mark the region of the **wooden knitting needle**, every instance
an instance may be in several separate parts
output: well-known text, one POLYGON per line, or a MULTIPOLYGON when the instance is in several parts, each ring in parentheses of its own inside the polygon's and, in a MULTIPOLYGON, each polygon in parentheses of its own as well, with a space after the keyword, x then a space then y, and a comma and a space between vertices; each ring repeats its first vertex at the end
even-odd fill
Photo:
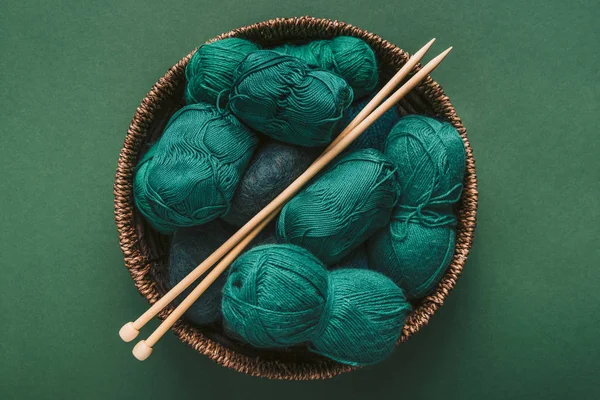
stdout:
POLYGON ((206 289, 229 265, 247 245, 274 217, 279 209, 325 166, 338 155, 376 120, 384 114, 417 85, 432 71, 436 68, 452 49, 450 47, 427 64, 389 98, 342 138, 337 145, 324 154, 318 159, 298 178, 270 203, 257 214, 212 255, 216 254, 221 248, 226 247, 227 243, 234 240, 236 236, 247 230, 247 234, 233 244, 234 249, 227 254, 219 264, 209 274, 146 340, 140 341, 133 349, 134 356, 140 360, 144 360, 150 356, 153 347, 190 306, 195 302, 206 289))
MULTIPOLYGON (((255 216, 219 248, 213 253, 181 281, 155 303, 135 321, 126 323, 119 332, 120 337, 125 341, 129 342, 136 338, 141 328, 155 316, 168 304, 195 281, 237 244, 256 224, 260 220, 255 216)), ((432 39, 412 57, 408 61, 368 104, 355 118, 350 124, 355 126, 363 119, 380 103, 376 102, 384 99, 391 91, 410 71, 420 60, 436 39, 432 39), (393 80, 394 84, 390 84, 393 80)), ((350 129, 346 128, 338 137, 336 140, 338 142, 349 133, 350 129)), ((330 150, 332 146, 330 145, 326 150, 330 150)))

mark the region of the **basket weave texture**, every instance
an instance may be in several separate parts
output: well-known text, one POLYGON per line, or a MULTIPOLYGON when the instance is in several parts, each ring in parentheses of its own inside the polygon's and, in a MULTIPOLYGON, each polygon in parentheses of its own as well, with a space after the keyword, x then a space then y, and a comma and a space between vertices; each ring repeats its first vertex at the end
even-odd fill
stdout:
MULTIPOLYGON (((191 52, 170 69, 154 86, 137 109, 127 133, 119 158, 114 187, 115 218, 125 263, 138 290, 152 304, 168 290, 167 266, 169 247, 168 238, 157 233, 144 221, 135 208, 133 198, 133 182, 135 165, 150 143, 158 138, 171 115, 184 104, 183 95, 185 84, 184 70, 193 53, 191 52)), ((475 163, 465 128, 439 84, 429 77, 398 104, 401 114, 424 114, 444 119, 456 127, 465 144, 467 160, 463 194, 456 208, 458 219, 455 253, 447 272, 433 293, 420 301, 406 320, 399 343, 406 341, 423 327, 440 307, 460 276, 472 245, 476 221, 478 197, 475 163)), ((328 378, 356 369, 309 353, 304 348, 278 352, 252 349, 229 339, 217 328, 200 329, 181 320, 172 327, 179 339, 223 366, 251 375, 276 379, 301 380, 328 378)), ((210 40, 209 42, 230 37, 242 37, 266 46, 275 45, 288 41, 327 39, 342 35, 359 37, 369 44, 377 55, 381 71, 381 81, 387 81, 407 60, 409 55, 398 47, 373 34, 343 22, 306 17, 271 20, 236 29, 210 40)), ((168 307, 158 316, 163 320, 173 309, 168 307)))

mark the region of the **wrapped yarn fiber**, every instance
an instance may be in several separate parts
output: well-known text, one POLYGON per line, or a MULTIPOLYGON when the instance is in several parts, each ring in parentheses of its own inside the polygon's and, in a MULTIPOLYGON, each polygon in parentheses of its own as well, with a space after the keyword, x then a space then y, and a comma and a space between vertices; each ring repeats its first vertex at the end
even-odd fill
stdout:
POLYGON ((453 256, 455 243, 455 229, 450 223, 446 226, 430 226, 416 222, 407 222, 406 215, 398 214, 394 218, 390 225, 376 233, 368 242, 369 256, 369 267, 388 276, 399 286, 403 289, 409 299, 417 299, 425 296, 431 292, 443 276, 453 256))
POLYGON ((269 348, 286 347, 309 341, 317 329, 317 324, 322 313, 328 289, 328 275, 324 266, 303 248, 290 245, 267 245, 255 247, 243 254, 231 265, 227 282, 223 290, 223 313, 225 326, 247 342, 259 348, 269 348))
POLYGON ((295 244, 304 247, 328 265, 335 264, 357 247, 378 230, 388 224, 393 209, 397 202, 400 189, 397 179, 395 165, 380 152, 372 149, 364 149, 347 154, 336 162, 307 187, 290 200, 282 210, 278 220, 277 231, 278 239, 283 242, 295 244))
POLYGON ((313 69, 297 58, 270 51, 254 51, 244 59, 236 71, 235 80, 229 99, 229 106, 234 114, 253 129, 282 142, 303 146, 320 146, 328 144, 344 111, 351 103, 353 99, 352 90, 345 80, 328 71, 313 69))
POLYGON ((186 67, 185 73, 187 82, 185 93, 186 104, 205 102, 211 104, 216 104, 218 98, 221 93, 230 90, 234 80, 234 72, 241 61, 251 52, 260 49, 257 45, 247 40, 236 38, 228 38, 199 46, 186 67))
POLYGON ((362 244, 346 256, 336 264, 331 267, 331 269, 349 268, 356 269, 368 269, 368 256, 366 248, 366 244, 362 244))
POLYGON ((394 127, 387 140, 385 153, 399 165, 398 176, 403 189, 399 205, 395 208, 391 224, 368 240, 369 264, 371 268, 383 273, 391 278, 402 288, 410 299, 423 297, 433 290, 443 275, 451 260, 454 252, 456 218, 453 212, 453 207, 460 197, 465 165, 465 153, 463 143, 458 133, 452 125, 423 116, 410 116, 404 118, 394 127))
POLYGON ((225 327, 235 336, 258 348, 283 348, 307 343, 310 350, 340 362, 353 365, 365 365, 380 361, 391 354, 400 335, 405 318, 411 307, 401 290, 391 280, 380 274, 369 270, 343 269, 329 272, 322 263, 305 249, 292 245, 268 245, 254 248, 241 256, 233 264, 223 292, 223 315, 225 327))
MULTIPOLYGON (((220 220, 216 220, 207 224, 189 228, 183 228, 176 231, 172 239, 169 260, 169 275, 171 287, 175 286, 230 237, 235 233, 235 229, 220 220)), ((184 314, 186 319, 197 325, 208 325, 220 319, 221 311, 222 290, 226 280, 226 274, 222 274, 184 314)), ((181 294, 176 300, 176 305, 189 295, 195 286, 193 285, 181 294)))
POLYGON ((238 186, 232 201, 230 210, 222 219, 235 226, 241 227, 268 204, 298 177, 304 172, 317 156, 305 148, 296 147, 272 140, 261 144, 257 150, 238 186))
POLYGON ((311 350, 339 362, 354 365, 367 365, 379 362, 391 355, 400 336, 405 319, 412 308, 401 289, 392 280, 381 274, 367 269, 338 269, 330 272, 329 282, 328 299, 332 304, 326 304, 326 312, 328 312, 328 320, 318 340, 313 341, 311 350))
POLYGON ((356 99, 373 91, 378 83, 378 71, 375 53, 367 43, 360 39, 348 36, 341 36, 330 40, 317 40, 301 45, 287 44, 272 49, 275 51, 300 58, 307 63, 336 73, 345 79, 353 89, 356 99))
POLYGON ((466 156, 462 139, 454 127, 449 123, 441 122, 429 117, 414 115, 404 117, 394 126, 387 139, 384 153, 399 166, 398 174, 403 190, 401 204, 414 207, 434 207, 449 210, 462 190, 462 182, 464 174, 466 156))
POLYGON ((134 186, 134 196, 137 207, 154 228, 164 233, 171 233, 178 228, 203 224, 221 216, 227 212, 236 188, 258 142, 256 137, 230 113, 206 104, 187 105, 173 115, 166 127, 161 138, 142 159, 137 165, 134 186))
MULTIPOLYGON (((370 125, 368 129, 364 132, 349 145, 346 151, 350 151, 367 148, 371 148, 384 152, 385 141, 393 126, 399 121, 401 117, 400 113, 396 107, 392 107, 372 124, 370 125)), ((368 103, 372 97, 367 99, 353 104, 346 111, 338 127, 338 135, 347 126, 352 122, 352 121, 368 103)))

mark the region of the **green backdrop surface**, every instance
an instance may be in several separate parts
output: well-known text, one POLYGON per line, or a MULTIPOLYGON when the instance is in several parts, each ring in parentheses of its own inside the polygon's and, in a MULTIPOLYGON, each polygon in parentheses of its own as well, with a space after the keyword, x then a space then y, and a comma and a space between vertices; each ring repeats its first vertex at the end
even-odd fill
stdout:
POLYGON ((254 398, 273 399, 378 398, 525 399, 600 398, 600 324, 597 319, 600 311, 600 206, 599 71, 600 7, 596 0, 556 1, 448 1, 232 1, 9 1, 0 3, 0 297, 0 399, 85 399, 254 398), (167 335, 147 362, 139 363, 130 354, 131 345, 122 343, 116 335, 121 324, 142 312, 148 304, 136 291, 124 266, 113 219, 112 186, 117 157, 129 122, 140 100, 166 69, 203 41, 231 29, 272 17, 308 15, 349 21, 413 52, 433 36, 439 38, 434 51, 451 44, 456 49, 433 77, 442 84, 466 125, 476 158, 480 183, 480 210, 475 245, 459 283, 432 322, 384 363, 324 382, 275 382, 250 377, 221 367, 167 335))

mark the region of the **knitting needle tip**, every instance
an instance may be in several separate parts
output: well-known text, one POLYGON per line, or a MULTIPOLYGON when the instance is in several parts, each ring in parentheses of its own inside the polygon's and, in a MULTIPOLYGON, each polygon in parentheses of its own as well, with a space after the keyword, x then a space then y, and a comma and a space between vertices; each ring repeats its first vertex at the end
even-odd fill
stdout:
POLYGON ((451 46, 437 56, 432 59, 423 69, 428 71, 429 72, 437 67, 453 48, 452 46, 451 46))

